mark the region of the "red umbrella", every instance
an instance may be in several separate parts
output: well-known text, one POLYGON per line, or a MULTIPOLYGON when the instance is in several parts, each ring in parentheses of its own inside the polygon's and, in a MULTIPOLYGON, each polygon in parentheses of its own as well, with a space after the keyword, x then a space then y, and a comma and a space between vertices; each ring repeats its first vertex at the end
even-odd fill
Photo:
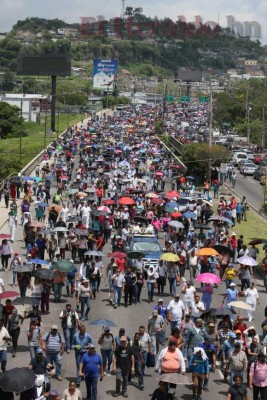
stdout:
POLYGON ((164 200, 160 198, 153 198, 152 197, 151 202, 155 204, 160 205, 164 204, 164 200))
POLYGON ((119 204, 124 205, 131 205, 135 204, 135 201, 129 197, 121 197, 118 201, 119 204))
POLYGON ((167 192, 166 195, 166 196, 170 197, 168 196, 173 197, 178 197, 179 195, 179 193, 177 191, 171 190, 167 192))
POLYGON ((16 297, 20 295, 18 292, 12 291, 6 291, 0 294, 0 299, 10 298, 12 297, 16 297))
POLYGON ((155 173, 156 174, 154 175, 159 177, 164 175, 164 173, 159 171, 155 173))
POLYGON ((173 212, 175 213, 171 213, 171 217, 178 218, 178 217, 182 217, 182 213, 178 212, 173 212))
POLYGON ((109 253, 108 256, 112 258, 126 258, 127 256, 127 254, 122 252, 112 252, 114 253, 109 253))
POLYGON ((108 200, 104 200, 103 203, 105 205, 114 205, 117 203, 115 201, 111 199, 106 199, 108 200))
POLYGON ((263 239, 259 238, 260 239, 254 238, 256 239, 253 239, 247 244, 252 245, 257 245, 265 243, 267 240, 267 239, 263 239))
POLYGON ((41 228, 45 226, 46 225, 40 222, 34 221, 35 222, 31 222, 30 226, 36 228, 41 228))
POLYGON ((9 239, 12 237, 8 234, 6 234, 2 233, 1 235, 0 233, 0 239, 9 239))
POLYGON ((68 176, 60 175, 59 178, 61 180, 69 180, 69 177, 68 176))

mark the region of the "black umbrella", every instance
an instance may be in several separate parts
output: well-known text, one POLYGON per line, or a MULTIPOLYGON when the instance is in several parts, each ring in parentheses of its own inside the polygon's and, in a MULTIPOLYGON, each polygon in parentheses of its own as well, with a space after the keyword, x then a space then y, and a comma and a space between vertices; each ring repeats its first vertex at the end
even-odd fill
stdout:
POLYGON ((39 304, 39 300, 33 297, 27 296, 23 297, 18 297, 13 301, 12 302, 13 305, 37 305, 39 304))
POLYGON ((24 273, 30 272, 32 271, 32 267, 28 265, 19 265, 15 267, 13 271, 15 272, 24 273))
POLYGON ((233 314, 235 314, 237 313, 233 310, 231 310, 227 308, 219 308, 217 309, 216 309, 212 311, 211 310, 210 316, 215 317, 220 317, 233 314))
POLYGON ((127 253, 127 257, 131 259, 136 259, 141 256, 143 259, 145 256, 145 254, 141 252, 136 251, 132 251, 132 252, 127 253))
POLYGON ((4 392, 13 392, 20 393, 28 389, 32 388, 36 379, 36 376, 34 372, 30 369, 26 367, 21 367, 23 368, 14 368, 7 371, 3 373, 0 377, 0 386, 4 392))
POLYGON ((78 222, 82 221, 82 218, 79 216, 72 216, 68 218, 67 222, 69 223, 74 222, 78 222))
POLYGON ((42 269, 38 269, 34 274, 34 276, 39 278, 42 279, 53 279, 53 277, 54 275, 52 270, 44 268, 40 268, 42 269))
POLYGON ((232 253, 232 251, 228 246, 220 244, 216 244, 218 245, 213 246, 213 250, 214 249, 220 254, 227 254, 231 255, 232 253))
POLYGON ((208 230, 212 228, 208 225, 200 224, 195 224, 194 226, 195 230, 198 229, 208 230))
POLYGON ((20 184, 22 180, 23 179, 19 176, 14 176, 10 178, 9 181, 11 183, 16 184, 20 184))
POLYGON ((99 210, 95 210, 97 211, 94 211, 91 213, 95 216, 105 216, 108 214, 106 212, 99 210))
POLYGON ((148 224, 148 220, 146 218, 139 216, 135 216, 133 219, 134 221, 142 223, 148 224))

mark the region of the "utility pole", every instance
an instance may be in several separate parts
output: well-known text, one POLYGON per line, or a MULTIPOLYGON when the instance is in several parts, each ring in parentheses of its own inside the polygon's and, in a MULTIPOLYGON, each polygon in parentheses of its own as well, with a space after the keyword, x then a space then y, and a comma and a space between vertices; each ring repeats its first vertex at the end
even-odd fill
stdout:
POLYGON ((262 148, 264 148, 265 140, 265 125, 264 127, 265 119, 265 108, 263 105, 262 112, 262 120, 263 126, 262 135, 262 139, 261 144, 262 148))
POLYGON ((46 102, 45 118, 44 136, 44 148, 46 147, 46 143, 47 131, 47 121, 48 105, 48 99, 47 97, 46 102))
MULTIPOLYGON (((20 139, 19 154, 19 159, 21 162, 22 156, 22 128, 21 126, 20 133, 20 139)), ((21 106, 20 111, 21 123, 22 125, 23 113, 23 100, 21 100, 21 106)))
POLYGON ((166 80, 164 89, 163 94, 163 104, 162 121, 162 134, 164 134, 164 129, 165 119, 166 107, 166 103, 167 87, 167 80, 166 80))
POLYGON ((212 96, 212 86, 210 82, 210 95, 209 114, 209 131, 208 150, 208 181, 211 182, 211 154, 212 136, 213 119, 213 115, 212 96))

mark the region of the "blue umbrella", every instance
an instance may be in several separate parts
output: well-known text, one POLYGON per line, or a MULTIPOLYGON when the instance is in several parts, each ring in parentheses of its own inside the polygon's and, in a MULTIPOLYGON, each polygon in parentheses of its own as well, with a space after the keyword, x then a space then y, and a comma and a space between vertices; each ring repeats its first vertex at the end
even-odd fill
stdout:
POLYGON ((173 209, 177 207, 178 208, 179 206, 177 202, 169 201, 171 202, 167 202, 165 205, 165 208, 173 209))
POLYGON ((90 325, 97 326, 102 326, 113 327, 117 327, 117 325, 112 321, 105 319, 97 319, 99 320, 94 320, 90 322, 90 325))
POLYGON ((197 216, 194 212, 188 211, 184 213, 183 216, 185 218, 190 218, 196 220, 197 218, 197 216))
POLYGON ((53 176, 51 175, 47 175, 46 178, 46 180, 53 180, 53 176))
POLYGON ((36 176, 37 177, 35 177, 32 179, 38 182, 42 181, 42 178, 36 176))
POLYGON ((33 180, 34 178, 30 176, 23 176, 23 180, 33 180))
POLYGON ((48 204, 44 202, 38 202, 38 204, 37 202, 38 206, 46 208, 47 206, 48 208, 48 204))
POLYGON ((30 261, 33 263, 44 265, 49 265, 49 262, 45 260, 37 258, 33 259, 30 261))
POLYGON ((225 222, 226 222, 231 225, 233 225, 234 224, 232 220, 228 219, 229 218, 222 217, 222 221, 225 222))

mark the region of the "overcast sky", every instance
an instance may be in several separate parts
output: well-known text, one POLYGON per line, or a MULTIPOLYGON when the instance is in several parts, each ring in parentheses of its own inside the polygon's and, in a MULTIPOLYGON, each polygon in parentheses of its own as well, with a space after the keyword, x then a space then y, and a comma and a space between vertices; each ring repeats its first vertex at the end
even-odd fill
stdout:
MULTIPOLYGON (((178 15, 183 15, 187 22, 194 20, 194 16, 201 15, 203 22, 210 21, 218 22, 218 17, 221 26, 226 27, 227 23, 226 16, 230 15, 234 17, 236 21, 255 21, 259 23, 261 27, 261 41, 267 45, 267 29, 265 25, 265 21, 267 16, 267 0, 258 0, 255 3, 251 0, 180 0, 176 2, 172 0, 125 0, 125 6, 138 7, 142 5, 144 12, 147 16, 169 17, 176 21, 178 15)), ((68 22, 81 22, 80 17, 94 17, 102 15, 107 19, 121 16, 122 3, 121 0, 104 0, 100 1, 84 0, 0 0, 0 32, 5 32, 10 30, 17 21, 30 17, 55 18, 62 19, 68 22)))

